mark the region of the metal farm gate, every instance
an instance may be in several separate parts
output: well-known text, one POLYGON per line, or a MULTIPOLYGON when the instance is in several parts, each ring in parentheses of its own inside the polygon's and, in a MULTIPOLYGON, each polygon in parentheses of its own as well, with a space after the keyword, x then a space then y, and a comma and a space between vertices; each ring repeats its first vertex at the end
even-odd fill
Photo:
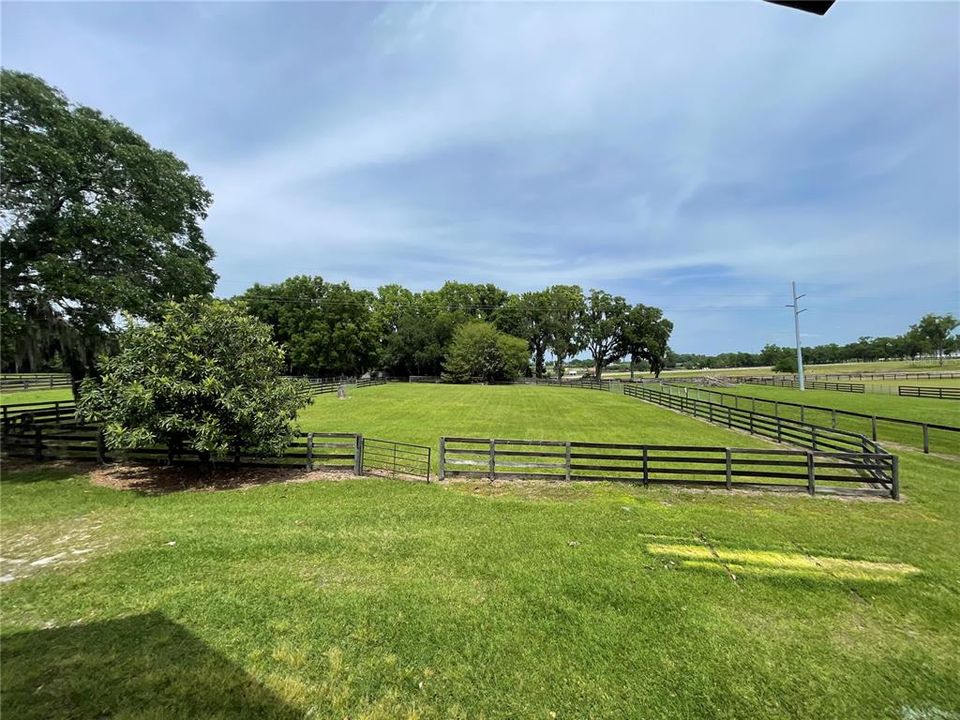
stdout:
POLYGON ((362 437, 362 469, 364 474, 387 475, 394 477, 399 475, 422 478, 430 482, 432 451, 430 447, 408 443, 367 437, 362 437))

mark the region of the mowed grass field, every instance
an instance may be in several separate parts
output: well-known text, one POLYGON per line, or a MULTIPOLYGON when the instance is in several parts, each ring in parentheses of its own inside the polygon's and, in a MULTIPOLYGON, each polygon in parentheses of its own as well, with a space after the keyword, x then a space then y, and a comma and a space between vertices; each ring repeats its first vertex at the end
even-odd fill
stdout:
MULTIPOLYGON (((960 568, 960 463, 905 452, 902 502, 673 489, 620 484, 432 483, 362 478, 150 495, 92 485, 84 467, 4 464, 0 482, 3 561, 0 696, 5 716, 20 718, 747 718, 954 718, 960 711, 960 568)), ((442 432, 504 436, 724 442, 727 432, 640 402, 597 391, 536 388, 385 386, 352 391, 350 400, 322 397, 302 418, 319 430, 348 429, 432 444, 442 432)))
POLYGON ((347 399, 341 401, 333 394, 316 396, 313 404, 300 412, 300 423, 304 431, 358 432, 366 435, 437 447, 440 436, 461 436, 486 438, 560 440, 665 444, 715 445, 745 447, 768 447, 763 441, 717 427, 614 393, 578 388, 560 388, 545 386, 467 386, 459 385, 392 383, 385 385, 349 390, 347 399))
MULTIPOLYGON (((775 401, 789 402, 892 418, 960 427, 960 402, 929 398, 913 398, 867 393, 861 394, 822 390, 801 390, 792 388, 742 384, 723 388, 689 388, 690 397, 699 395, 702 399, 720 402, 719 395, 728 396, 722 401, 730 406, 734 404, 733 396, 758 398, 763 401, 756 404, 756 411, 773 414, 775 401)), ((878 439, 922 449, 923 438, 922 429, 890 422, 878 421, 878 439)), ((932 450, 960 456, 960 433, 935 430, 928 431, 932 450)), ((837 416, 837 428, 871 436, 871 420, 837 416)), ((804 419, 808 422, 830 427, 832 420, 830 412, 805 410, 804 419)), ((800 419, 800 408, 781 405, 777 410, 782 417, 800 419)), ((753 404, 741 399, 738 406, 749 410, 753 404)))

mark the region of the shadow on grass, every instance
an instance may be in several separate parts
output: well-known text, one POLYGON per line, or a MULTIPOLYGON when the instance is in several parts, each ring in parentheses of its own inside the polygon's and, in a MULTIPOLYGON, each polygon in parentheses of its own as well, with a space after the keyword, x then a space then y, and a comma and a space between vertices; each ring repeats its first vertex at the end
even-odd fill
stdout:
POLYGON ((151 613, 75 626, 4 635, 0 657, 0 683, 5 717, 25 719, 91 718, 269 718, 285 720, 302 717, 301 713, 263 686, 230 660, 160 613, 151 613))
POLYGON ((7 483, 29 483, 45 481, 60 481, 88 473, 96 466, 92 463, 83 463, 66 460, 39 462, 16 458, 4 458, 0 464, 0 482, 7 483))

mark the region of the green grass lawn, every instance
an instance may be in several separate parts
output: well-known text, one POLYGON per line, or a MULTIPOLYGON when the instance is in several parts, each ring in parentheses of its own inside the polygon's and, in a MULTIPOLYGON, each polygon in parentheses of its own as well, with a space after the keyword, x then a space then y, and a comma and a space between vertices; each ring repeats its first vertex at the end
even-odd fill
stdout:
POLYGON ((357 432, 370 436, 426 445, 436 448, 440 436, 464 436, 485 438, 557 440, 766 447, 763 441, 736 433, 614 393, 585 389, 542 386, 469 386, 396 383, 348 391, 348 400, 338 400, 334 394, 316 396, 314 404, 301 411, 300 422, 305 431, 357 432))
POLYGON ((960 530, 960 474, 956 463, 911 454, 905 457, 904 503, 686 491, 618 485, 433 485, 372 478, 265 486, 244 490, 143 495, 91 486, 84 472, 50 466, 5 469, 2 478, 3 571, 18 578, 2 584, 2 693, 4 714, 18 718, 508 718, 623 717, 666 718, 944 718, 960 711, 960 579, 955 547, 960 530))
MULTIPOLYGON (((624 718, 954 718, 960 711, 960 568, 960 462, 905 452, 902 502, 641 487, 627 484, 432 483, 362 478, 150 495, 92 485, 85 469, 74 466, 4 464, 0 478, 1 686, 4 715, 17 718, 624 718)), ((303 423, 319 430, 344 429, 434 445, 443 432, 512 437, 727 443, 759 442, 632 399, 604 392, 530 387, 396 386, 351 390, 349 401, 323 396, 304 413, 303 423)))
MULTIPOLYGON (((960 427, 960 402, 925 398, 910 398, 868 393, 860 394, 821 390, 800 390, 792 388, 742 384, 723 388, 690 389, 691 397, 698 391, 702 399, 710 399, 718 403, 718 392, 729 397, 723 403, 734 405, 733 395, 751 397, 767 401, 756 403, 756 411, 773 414, 773 401, 782 401, 888 417, 960 427)), ((922 431, 918 428, 878 421, 878 439, 918 448, 922 448, 922 431)), ((960 454, 960 433, 930 430, 931 451, 960 454)), ((837 428, 870 435, 872 422, 868 419, 837 417, 837 428)), ((828 426, 832 423, 831 413, 823 411, 806 411, 803 416, 807 422, 828 426)), ((780 416, 799 419, 800 409, 781 405, 779 409, 780 416)), ((753 404, 741 399, 738 406, 750 410, 753 404)))
POLYGON ((44 402, 63 400, 73 400, 72 389, 68 388, 61 388, 19 391, 5 391, 0 394, 0 405, 14 404, 19 403, 44 402))

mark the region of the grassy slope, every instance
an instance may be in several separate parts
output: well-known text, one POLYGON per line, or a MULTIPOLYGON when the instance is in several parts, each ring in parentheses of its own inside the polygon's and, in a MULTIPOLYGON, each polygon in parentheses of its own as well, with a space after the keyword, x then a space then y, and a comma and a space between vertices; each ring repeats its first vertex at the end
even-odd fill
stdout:
POLYGON ((178 493, 152 498, 90 486, 84 476, 49 467, 3 474, 3 556, 33 559, 72 547, 95 547, 82 564, 48 566, 3 586, 2 701, 10 717, 246 717, 294 716, 376 718, 417 717, 626 717, 642 709, 645 718, 903 717, 907 711, 960 711, 960 576, 954 546, 960 527, 960 473, 955 463, 912 455, 905 458, 907 500, 903 503, 675 491, 609 485, 490 490, 484 483, 441 486, 372 479, 269 486, 243 491, 178 493), (886 564, 816 566, 806 555, 886 564), (736 580, 710 555, 705 539, 725 558, 736 580))
MULTIPOLYGON (((755 405, 757 412, 774 412, 773 401, 784 401, 888 417, 960 427, 960 404, 955 401, 923 398, 906 398, 876 394, 858 394, 819 390, 806 390, 802 392, 796 389, 753 385, 736 385, 718 391, 728 396, 735 395, 758 398, 769 401, 755 405)), ((878 438, 918 448, 922 447, 922 433, 920 429, 880 421, 878 425, 878 438)), ((930 430, 931 450, 960 455, 960 437, 954 432, 930 430)), ((866 434, 872 433, 870 420, 838 417, 838 428, 866 434)), ((823 411, 807 411, 804 415, 806 421, 828 426, 832 423, 831 413, 823 411)), ((779 412, 783 417, 799 418, 799 409, 780 405, 779 412)), ((717 390, 711 388, 713 394, 709 395, 705 389, 699 391, 702 398, 717 401, 717 390)), ((750 404, 741 399, 739 407, 750 408, 750 404)), ((725 404, 733 404, 733 400, 725 400, 725 404)))

